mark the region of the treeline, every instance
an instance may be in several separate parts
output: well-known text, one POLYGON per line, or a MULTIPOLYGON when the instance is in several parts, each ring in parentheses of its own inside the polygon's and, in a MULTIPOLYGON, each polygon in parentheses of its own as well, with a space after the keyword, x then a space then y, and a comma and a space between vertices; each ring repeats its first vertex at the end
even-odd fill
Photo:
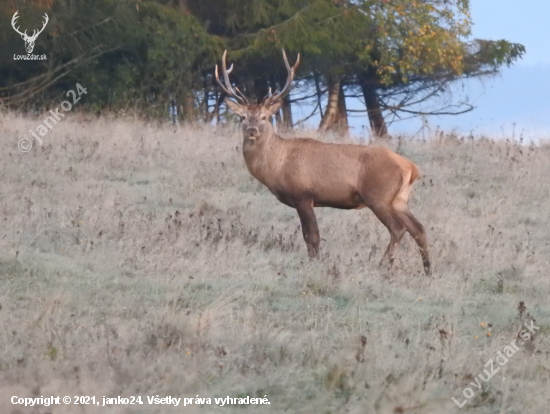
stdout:
POLYGON ((469 40, 471 25, 469 0, 83 0, 5 0, 0 7, 0 96, 4 107, 31 109, 46 107, 78 82, 87 88, 86 105, 89 111, 134 111, 150 117, 166 116, 168 102, 177 101, 182 119, 209 121, 223 117, 223 95, 213 78, 214 68, 226 48, 229 52, 228 61, 236 65, 231 78, 247 96, 260 100, 271 90, 280 89, 287 78, 280 50, 285 49, 292 62, 299 52, 303 57, 293 92, 286 100, 276 121, 290 128, 301 120, 293 118, 292 106, 306 102, 321 116, 321 129, 347 128, 346 98, 354 97, 364 103, 364 112, 374 133, 385 136, 387 114, 395 117, 436 114, 458 114, 473 108, 466 100, 448 95, 450 83, 463 78, 491 74, 521 58, 525 50, 522 45, 503 40, 469 40), (44 13, 49 15, 49 23, 37 39, 33 54, 47 54, 46 61, 14 61, 14 54, 25 54, 24 44, 19 34, 10 28, 13 15, 19 9, 18 25, 29 32, 40 27, 44 13))

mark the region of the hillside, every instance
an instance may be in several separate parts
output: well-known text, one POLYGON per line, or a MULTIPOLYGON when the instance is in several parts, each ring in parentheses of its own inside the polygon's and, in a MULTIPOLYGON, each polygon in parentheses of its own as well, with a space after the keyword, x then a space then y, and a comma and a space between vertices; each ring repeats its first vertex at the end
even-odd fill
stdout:
POLYGON ((142 395, 143 405, 102 407, 65 405, 50 407, 51 413, 238 413, 244 407, 215 405, 214 397, 267 397, 271 405, 247 406, 250 413, 523 413, 546 413, 550 396, 550 301, 550 224, 550 145, 532 146, 492 140, 437 136, 427 141, 403 140, 386 144, 413 161, 422 169, 410 201, 411 210, 426 227, 433 263, 433 277, 425 277, 415 243, 407 234, 397 252, 394 269, 377 267, 390 236, 370 211, 316 210, 321 234, 321 260, 309 262, 296 211, 281 204, 248 174, 242 158, 240 133, 234 128, 188 126, 175 129, 130 119, 65 118, 27 154, 16 147, 40 121, 4 113, 0 114, 2 183, 0 193, 0 413, 45 413, 44 408, 11 405, 11 397, 67 396, 126 397, 142 395), (481 390, 469 385, 518 334, 531 317, 540 329, 489 381, 480 383, 481 390), (145 396, 193 397, 193 406, 148 405, 145 396), (476 393, 461 410, 450 399, 464 400, 463 388, 470 387, 476 393), (194 404, 196 395, 212 401, 201 407, 194 404), (521 300, 527 310, 517 311, 521 300))

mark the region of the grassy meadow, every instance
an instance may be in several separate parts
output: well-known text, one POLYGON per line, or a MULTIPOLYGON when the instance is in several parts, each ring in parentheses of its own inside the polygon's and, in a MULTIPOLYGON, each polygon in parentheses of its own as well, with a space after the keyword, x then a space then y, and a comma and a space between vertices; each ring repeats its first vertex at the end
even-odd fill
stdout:
MULTIPOLYGON (((321 260, 309 261, 296 212, 280 202, 249 175, 242 156, 240 131, 235 127, 169 126, 144 123, 132 118, 110 119, 68 115, 26 154, 16 146, 41 120, 0 113, 0 145, 0 412, 8 414, 123 413, 172 413, 429 414, 464 413, 547 414, 550 401, 550 144, 536 145, 439 135, 426 140, 404 139, 383 143, 416 163, 422 172, 410 199, 411 210, 427 229, 434 275, 425 277, 415 242, 406 234, 390 270, 378 266, 390 234, 368 209, 356 211, 316 209, 321 235, 321 260), (10 398, 50 396, 142 397, 143 405, 25 407, 11 404, 10 398), (481 389, 470 385, 503 348, 518 337, 522 324, 533 320, 539 329, 481 389), (214 397, 267 397, 270 405, 215 405, 214 397), (147 396, 193 397, 193 406, 148 405, 147 396), (475 393, 461 409, 450 398, 463 401, 466 386, 475 393), (195 396, 211 399, 211 404, 195 405, 195 396)), ((305 131, 295 132, 327 140, 340 139, 305 131)))

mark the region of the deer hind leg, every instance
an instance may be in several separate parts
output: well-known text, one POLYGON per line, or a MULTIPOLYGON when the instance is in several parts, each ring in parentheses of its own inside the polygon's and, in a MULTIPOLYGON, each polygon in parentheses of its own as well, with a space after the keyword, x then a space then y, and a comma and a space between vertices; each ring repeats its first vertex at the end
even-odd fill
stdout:
POLYGON ((381 267, 387 259, 390 269, 393 264, 395 250, 407 229, 398 217, 394 213, 391 206, 385 206, 381 205, 371 207, 371 209, 377 217, 384 225, 388 230, 390 234, 390 242, 380 263, 381 267))
POLYGON ((419 247, 425 272, 428 276, 430 273, 430 267, 431 267, 428 250, 427 240, 425 230, 422 224, 414 217, 409 208, 408 203, 408 198, 410 193, 411 185, 409 184, 404 184, 392 203, 393 210, 396 217, 402 224, 413 238, 419 247))
POLYGON ((303 236, 307 246, 309 258, 313 258, 318 257, 319 253, 320 236, 317 222, 313 207, 313 203, 310 201, 298 203, 296 208, 301 221, 303 236))

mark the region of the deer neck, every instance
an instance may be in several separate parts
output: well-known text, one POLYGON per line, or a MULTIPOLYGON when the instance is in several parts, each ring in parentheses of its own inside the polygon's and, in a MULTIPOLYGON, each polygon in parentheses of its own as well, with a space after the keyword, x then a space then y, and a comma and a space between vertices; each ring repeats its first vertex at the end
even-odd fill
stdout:
POLYGON ((277 175, 273 173, 278 167, 278 160, 283 159, 280 155, 283 150, 284 139, 273 133, 268 136, 262 137, 253 141, 245 137, 243 145, 243 155, 248 169, 253 176, 269 188, 272 183, 273 179, 277 175))

